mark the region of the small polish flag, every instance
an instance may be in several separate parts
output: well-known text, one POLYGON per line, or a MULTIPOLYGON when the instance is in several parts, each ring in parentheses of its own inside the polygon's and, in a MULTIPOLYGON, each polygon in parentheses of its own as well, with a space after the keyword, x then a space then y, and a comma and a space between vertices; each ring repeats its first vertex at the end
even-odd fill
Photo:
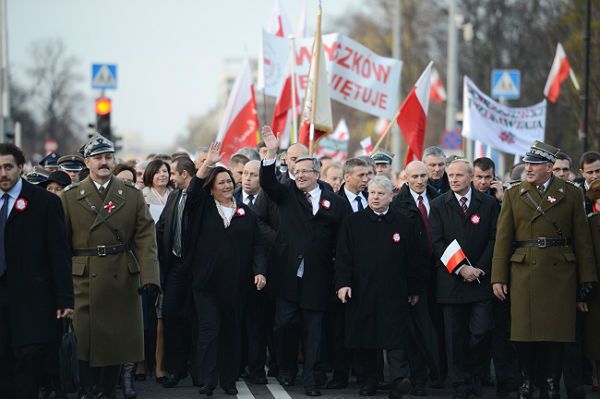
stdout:
POLYGON ((456 269, 466 258, 466 257, 460 245, 455 238, 448 246, 442 255, 440 259, 446 268, 449 273, 453 273, 456 269))
POLYGON ((268 32, 280 37, 286 37, 292 33, 292 27, 287 14, 283 8, 282 8, 279 0, 275 0, 269 22, 268 32))
POLYGON ((398 113, 397 122, 409 147, 406 157, 406 163, 416 160, 420 160, 422 156, 430 93, 431 79, 430 79, 433 62, 430 62, 404 101, 398 113))
POLYGON ((367 137, 360 141, 361 148, 363 149, 366 154, 366 155, 370 155, 373 149, 372 140, 370 136, 367 137))
POLYGON ((446 100, 447 96, 443 83, 440 76, 438 72, 435 68, 432 68, 431 77, 431 81, 430 96, 432 101, 436 103, 440 103, 446 100))
POLYGON ((580 88, 574 73, 571 67, 565 52, 560 42, 557 45, 556 52, 547 81, 544 90, 544 94, 547 99, 553 103, 555 103, 560 93, 560 86, 569 75, 573 84, 578 92, 580 88))

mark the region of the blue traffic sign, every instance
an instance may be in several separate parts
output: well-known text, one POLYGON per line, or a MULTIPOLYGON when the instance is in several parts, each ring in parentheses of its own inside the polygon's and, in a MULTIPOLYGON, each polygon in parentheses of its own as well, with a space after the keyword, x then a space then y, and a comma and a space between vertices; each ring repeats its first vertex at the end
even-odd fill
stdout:
POLYGON ((117 89, 117 64, 92 64, 92 89, 117 89))
POLYGON ((519 70, 509 69, 495 69, 492 71, 491 88, 491 93, 492 97, 502 99, 500 98, 509 99, 517 99, 520 97, 521 85, 521 75, 519 70))

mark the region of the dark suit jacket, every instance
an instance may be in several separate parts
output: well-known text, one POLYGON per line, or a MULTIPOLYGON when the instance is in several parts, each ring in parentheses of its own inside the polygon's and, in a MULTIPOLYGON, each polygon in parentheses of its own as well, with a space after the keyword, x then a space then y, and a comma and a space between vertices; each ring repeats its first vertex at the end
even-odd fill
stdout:
MULTIPOLYGON (((351 208, 352 210, 352 203, 351 205, 350 200, 347 196, 344 189, 345 189, 345 183, 342 183, 341 187, 340 185, 340 190, 336 193, 339 195, 346 201, 351 208)), ((366 188, 362 193, 365 198, 368 202, 368 191, 366 188)), ((365 205, 365 209, 369 206, 367 205, 369 204, 365 205)))
POLYGON ((270 286, 274 295, 299 304, 300 308, 319 311, 327 310, 333 291, 333 263, 338 231, 343 218, 352 212, 348 204, 336 194, 319 183, 321 189, 320 208, 315 216, 303 193, 293 184, 281 184, 275 177, 274 165, 260 167, 260 184, 269 197, 279 206, 280 226, 278 238, 272 253, 273 260, 271 270, 269 270, 270 286), (297 269, 304 258, 304 272, 301 289, 299 289, 297 269))
MULTIPOLYGON (((258 222, 262 237, 263 243, 267 257, 276 240, 277 232, 279 228, 279 213, 278 206, 272 201, 268 197, 264 191, 260 190, 256 196, 253 205, 251 209, 255 212, 258 217, 258 222)), ((243 202, 243 196, 242 189, 240 186, 234 193, 237 202, 243 202)))
MULTIPOLYGON (((423 260, 420 266, 420 272, 417 277, 421 279, 421 285, 425 287, 430 287, 432 279, 435 275, 435 270, 437 262, 432 253, 430 257, 427 253, 431 243, 426 242, 432 238, 426 235, 426 229, 419 210, 411 194, 408 184, 403 184, 397 195, 392 201, 390 208, 405 215, 415 227, 415 231, 418 236, 417 243, 419 247, 419 255, 423 260)), ((425 193, 431 208, 431 201, 441 195, 432 187, 427 185, 425 193)))
MULTIPOLYGON (((169 261, 172 250, 173 238, 174 222, 179 201, 181 197, 182 189, 176 189, 171 192, 168 197, 164 208, 156 225, 156 233, 158 256, 161 278, 161 284, 163 287, 169 266, 169 261)), ((182 246, 183 244, 183 238, 185 235, 185 227, 182 230, 182 246)), ((185 220, 185 214, 183 218, 185 220)))
POLYGON ((490 282, 492 257, 495 242, 496 226, 499 211, 496 199, 484 193, 472 188, 472 196, 466 216, 463 212, 453 192, 449 191, 430 202, 430 221, 434 258, 439 260, 449 244, 456 239, 473 266, 481 269, 485 272, 485 276, 479 278, 481 283, 473 282, 464 282, 461 276, 448 272, 442 263, 438 260, 437 279, 437 297, 439 303, 467 303, 491 299, 492 291, 490 282))
POLYGON ((10 317, 10 326, 0 325, 2 329, 9 327, 13 347, 48 342, 54 339, 56 334, 56 309, 74 308, 73 283, 71 273, 71 257, 67 237, 64 212, 59 197, 23 180, 23 186, 19 198, 23 198, 27 203, 26 208, 20 211, 13 207, 6 224, 5 237, 5 248, 7 271, 0 284, 0 306, 8 306, 10 317))

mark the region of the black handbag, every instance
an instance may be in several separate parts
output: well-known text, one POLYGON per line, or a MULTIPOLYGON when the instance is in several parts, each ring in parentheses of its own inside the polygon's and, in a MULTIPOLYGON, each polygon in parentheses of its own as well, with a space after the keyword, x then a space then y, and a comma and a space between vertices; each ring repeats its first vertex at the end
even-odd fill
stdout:
POLYGON ((79 391, 80 380, 77 344, 77 339, 75 335, 72 320, 69 318, 63 320, 63 327, 64 334, 62 335, 59 352, 60 380, 64 391, 68 393, 73 393, 79 391))

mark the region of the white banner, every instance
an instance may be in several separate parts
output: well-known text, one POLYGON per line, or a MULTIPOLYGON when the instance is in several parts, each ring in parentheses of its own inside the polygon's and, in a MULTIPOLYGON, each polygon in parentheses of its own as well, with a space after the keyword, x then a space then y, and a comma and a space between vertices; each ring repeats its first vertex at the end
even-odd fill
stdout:
MULTIPOLYGON (((366 47, 346 36, 334 33, 322 36, 331 98, 348 106, 379 117, 391 119, 399 107, 399 87, 402 65, 401 61, 377 55, 366 47)), ((262 61, 259 65, 259 79, 266 95, 277 96, 288 73, 289 47, 289 39, 281 38, 263 31, 262 50, 262 61)), ((302 99, 306 90, 313 40, 312 38, 295 39, 295 59, 298 94, 302 99)))
POLYGON ((514 108, 498 103, 480 91, 470 79, 465 76, 463 91, 463 124, 462 135, 472 140, 477 140, 496 149, 509 154, 521 155, 526 154, 534 140, 544 141, 544 137, 546 114, 546 100, 530 107, 514 108))

